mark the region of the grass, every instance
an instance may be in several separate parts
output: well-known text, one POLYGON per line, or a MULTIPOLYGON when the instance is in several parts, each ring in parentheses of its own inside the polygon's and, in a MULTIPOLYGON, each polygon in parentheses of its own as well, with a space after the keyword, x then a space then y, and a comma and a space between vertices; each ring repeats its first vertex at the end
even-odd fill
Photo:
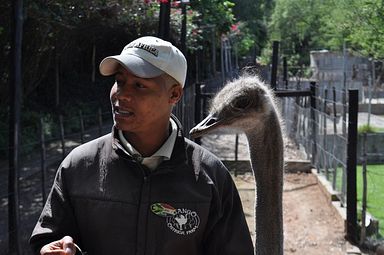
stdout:
MULTIPOLYGON (((382 237, 384 234, 384 164, 380 165, 367 165, 367 211, 374 217, 379 220, 379 231, 382 237)), ((358 215, 361 215, 363 188, 362 166, 360 164, 357 168, 357 174, 356 178, 357 182, 357 193, 358 211, 358 215)), ((341 186, 342 172, 342 168, 337 168, 337 174, 336 189, 340 192, 342 188, 341 186)))
POLYGON ((380 127, 372 126, 365 124, 367 125, 362 125, 358 127, 358 132, 359 134, 366 133, 375 133, 384 132, 384 128, 380 127))
MULTIPOLYGON (((381 235, 384 235, 384 165, 368 165, 367 168, 367 211, 377 219, 379 220, 379 230, 381 235)), ((362 170, 362 166, 357 166, 357 197, 359 210, 361 210, 362 206, 363 183, 362 170)))

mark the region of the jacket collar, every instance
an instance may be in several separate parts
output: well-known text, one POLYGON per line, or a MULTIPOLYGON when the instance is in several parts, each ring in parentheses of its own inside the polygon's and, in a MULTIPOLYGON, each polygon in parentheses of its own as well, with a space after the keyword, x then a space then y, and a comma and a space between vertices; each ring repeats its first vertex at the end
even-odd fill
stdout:
MULTIPOLYGON (((177 135, 173 150, 171 156, 170 160, 164 161, 160 164, 159 169, 165 168, 173 168, 180 165, 182 163, 186 164, 188 163, 187 159, 187 155, 185 139, 182 126, 180 122, 175 115, 171 114, 171 117, 177 125, 178 129, 177 135)), ((117 129, 114 125, 111 132, 112 142, 112 147, 115 152, 120 156, 126 159, 131 160, 135 160, 125 149, 123 145, 120 142, 117 129)))

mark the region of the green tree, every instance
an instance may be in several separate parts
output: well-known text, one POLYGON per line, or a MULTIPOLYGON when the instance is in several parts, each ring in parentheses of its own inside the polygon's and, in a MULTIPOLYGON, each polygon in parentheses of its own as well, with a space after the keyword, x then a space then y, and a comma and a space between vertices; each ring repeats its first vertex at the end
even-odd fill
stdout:
POLYGON ((384 2, 380 0, 341 0, 333 2, 335 7, 331 13, 333 17, 341 17, 342 19, 328 26, 330 27, 334 26, 334 30, 335 32, 343 35, 345 40, 354 48, 360 51, 365 55, 380 59, 384 59, 384 44, 382 43, 384 40, 384 2))
POLYGON ((277 0, 269 24, 270 33, 269 40, 280 40, 283 53, 298 59, 298 64, 308 64, 309 59, 308 56, 310 50, 324 49, 338 50, 342 49, 343 42, 346 41, 348 46, 364 54, 364 55, 382 59, 384 55, 384 47, 382 43, 384 38, 384 2, 381 0, 324 0, 320 1, 314 0, 277 0))
POLYGON ((267 34, 267 24, 270 18, 271 14, 273 10, 274 2, 273 0, 261 0, 257 1, 251 0, 232 0, 235 4, 233 10, 236 20, 241 22, 243 24, 241 30, 241 31, 245 31, 247 44, 248 42, 249 44, 251 40, 254 41, 254 56, 259 55, 261 50, 265 45, 268 39, 267 34))
MULTIPOLYGON (((324 39, 324 46, 333 50, 341 50, 344 42, 346 43, 347 48, 352 49, 367 57, 382 60, 384 57, 384 44, 382 43, 384 40, 384 2, 380 0, 333 0, 330 5, 329 11, 323 16, 322 21, 324 25, 320 31, 324 39)), ((384 76, 384 66, 380 64, 380 68, 376 73, 375 87, 382 83, 384 76)))
POLYGON ((293 62, 296 61, 296 65, 309 65, 309 51, 315 49, 325 47, 322 44, 324 41, 321 33, 320 32, 322 26, 323 16, 328 12, 329 6, 329 1, 327 0, 322 1, 312 0, 277 0, 269 25, 270 33, 270 40, 277 40, 281 41, 281 53, 290 57, 293 62))
POLYGON ((233 2, 224 0, 198 0, 194 1, 191 1, 191 8, 201 14, 200 20, 198 20, 200 27, 209 24, 215 26, 216 32, 219 35, 228 32, 230 27, 234 22, 234 16, 232 10, 233 6, 234 6, 233 2))

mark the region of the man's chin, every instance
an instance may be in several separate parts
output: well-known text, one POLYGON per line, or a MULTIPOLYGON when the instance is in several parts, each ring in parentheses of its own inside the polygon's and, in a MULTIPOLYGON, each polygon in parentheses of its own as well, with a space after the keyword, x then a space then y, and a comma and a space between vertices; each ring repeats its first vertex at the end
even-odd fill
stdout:
POLYGON ((115 126, 118 130, 120 130, 124 132, 130 132, 131 130, 132 129, 126 126, 127 125, 123 125, 116 123, 115 126))

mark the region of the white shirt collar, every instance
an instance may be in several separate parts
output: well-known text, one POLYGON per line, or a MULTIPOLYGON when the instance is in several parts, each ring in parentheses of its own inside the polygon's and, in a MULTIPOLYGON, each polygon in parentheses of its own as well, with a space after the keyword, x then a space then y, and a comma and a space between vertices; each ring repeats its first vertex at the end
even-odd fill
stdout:
POLYGON ((159 150, 155 152, 151 157, 158 156, 164 157, 165 160, 169 160, 171 157, 176 139, 177 135, 178 128, 176 122, 175 124, 174 120, 170 119, 171 127, 171 133, 167 140, 165 142, 159 149, 159 150))
POLYGON ((178 129, 177 125, 174 120, 170 119, 171 127, 171 133, 167 139, 161 147, 151 156, 142 158, 141 154, 128 142, 124 136, 122 131, 118 129, 118 133, 120 141, 129 154, 133 156, 135 155, 135 158, 140 158, 141 163, 146 166, 153 170, 164 160, 169 160, 171 157, 176 139, 177 135, 178 129))

